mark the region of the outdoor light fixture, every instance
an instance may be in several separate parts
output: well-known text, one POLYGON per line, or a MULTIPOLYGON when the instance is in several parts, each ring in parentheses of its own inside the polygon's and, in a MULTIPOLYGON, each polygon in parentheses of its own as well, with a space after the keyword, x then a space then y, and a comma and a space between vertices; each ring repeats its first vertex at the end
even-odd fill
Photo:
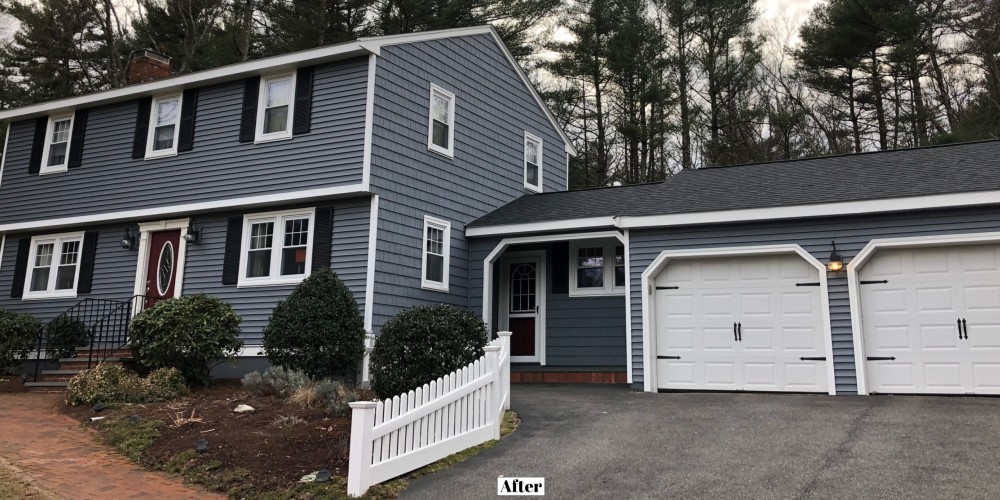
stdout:
POLYGON ((197 227, 194 219, 192 218, 189 222, 188 228, 184 238, 188 243, 197 243, 200 238, 200 231, 197 227))
POLYGON ((128 250, 134 248, 136 243, 136 238, 131 231, 130 227, 126 225, 124 235, 121 241, 121 248, 128 250))
POLYGON ((316 472, 314 482, 319 483, 323 483, 329 481, 331 477, 331 473, 328 469, 323 469, 316 472))
POLYGON ((206 438, 201 438, 194 442, 196 453, 203 453, 207 451, 208 447, 208 442, 206 438))
POLYGON ((837 251, 835 241, 831 243, 831 252, 827 266, 830 271, 837 272, 843 270, 844 263, 842 258, 837 251))

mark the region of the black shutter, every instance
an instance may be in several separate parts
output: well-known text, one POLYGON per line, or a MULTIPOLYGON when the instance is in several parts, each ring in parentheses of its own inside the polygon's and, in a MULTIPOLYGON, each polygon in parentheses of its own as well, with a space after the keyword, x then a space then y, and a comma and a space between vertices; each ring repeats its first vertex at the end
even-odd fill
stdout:
POLYGON ((183 92, 181 113, 179 125, 178 152, 191 151, 193 147, 196 112, 197 110, 197 103, 199 94, 198 89, 188 89, 183 92))
POLYGON ((332 240, 333 220, 333 207, 317 207, 314 225, 314 234, 312 238, 312 264, 311 269, 315 271, 324 267, 329 268, 330 264, 332 240))
POLYGON ((98 239, 98 232, 94 231, 88 231, 84 233, 80 263, 79 281, 77 285, 77 294, 91 294, 98 239))
POLYGON ((314 67, 307 67, 301 68, 297 71, 296 82, 293 127, 292 129, 293 135, 309 133, 311 126, 312 96, 313 92, 314 67))
POLYGON ((79 168, 82 165, 83 149, 89 111, 85 109, 75 111, 73 123, 71 142, 69 146, 68 169, 79 168))
POLYGON ((239 215, 228 218, 227 229, 222 276, 222 285, 237 285, 239 274, 239 267, 243 227, 243 217, 239 215))
POLYGON ((552 245, 552 293, 564 294, 568 292, 569 263, 570 259, 568 242, 557 242, 552 245))
POLYGON ((145 157, 147 144, 147 139, 149 128, 150 115, 152 106, 152 97, 147 97, 140 100, 138 105, 133 142, 132 159, 141 159, 145 157))
POLYGON ((44 148, 48 124, 48 117, 41 117, 35 120, 35 128, 29 163, 28 174, 38 174, 40 170, 44 148))
POLYGON ((255 138, 257 111, 258 98, 260 82, 260 77, 250 77, 245 80, 241 119, 239 137, 239 142, 253 142, 255 138))
POLYGON ((23 237, 18 242, 11 293, 11 298, 21 298, 23 293, 30 250, 30 237, 23 237))

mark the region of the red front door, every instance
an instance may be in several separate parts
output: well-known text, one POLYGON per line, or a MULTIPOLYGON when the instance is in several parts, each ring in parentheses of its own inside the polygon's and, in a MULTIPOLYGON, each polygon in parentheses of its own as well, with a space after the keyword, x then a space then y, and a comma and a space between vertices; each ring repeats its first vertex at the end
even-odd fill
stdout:
POLYGON ((145 307, 150 307, 162 300, 173 297, 175 292, 180 236, 180 230, 153 232, 150 237, 146 287, 146 300, 145 307))

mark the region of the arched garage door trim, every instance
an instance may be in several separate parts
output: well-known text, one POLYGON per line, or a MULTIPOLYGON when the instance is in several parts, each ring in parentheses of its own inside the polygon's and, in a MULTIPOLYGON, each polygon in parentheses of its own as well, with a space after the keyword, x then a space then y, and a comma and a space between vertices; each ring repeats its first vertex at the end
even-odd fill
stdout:
POLYGON ((711 257, 727 257, 756 255, 796 254, 816 269, 819 279, 824 341, 826 351, 829 394, 834 395, 836 391, 834 372, 833 353, 826 266, 797 244, 783 244, 785 245, 746 246, 681 250, 669 250, 661 252, 642 274, 643 347, 644 359, 644 391, 655 392, 657 379, 655 354, 656 348, 655 301, 651 300, 654 286, 652 281, 674 260, 681 259, 711 257))
POLYGON ((848 276, 849 296, 849 301, 852 324, 852 331, 858 392, 859 395, 869 395, 866 368, 867 368, 860 297, 860 271, 867 261, 871 259, 879 249, 891 249, 922 248, 938 246, 951 246, 965 244, 1000 242, 1000 232, 958 234, 876 239, 871 240, 846 266, 848 276))

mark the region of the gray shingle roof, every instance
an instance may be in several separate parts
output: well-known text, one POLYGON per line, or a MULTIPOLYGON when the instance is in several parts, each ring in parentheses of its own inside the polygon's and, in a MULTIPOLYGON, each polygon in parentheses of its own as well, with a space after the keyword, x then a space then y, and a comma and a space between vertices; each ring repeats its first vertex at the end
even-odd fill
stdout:
POLYGON ((683 171, 660 183, 523 196, 469 224, 474 227, 516 224, 606 216, 642 216, 792 206, 996 190, 1000 190, 1000 140, 951 145, 794 160, 683 171))

